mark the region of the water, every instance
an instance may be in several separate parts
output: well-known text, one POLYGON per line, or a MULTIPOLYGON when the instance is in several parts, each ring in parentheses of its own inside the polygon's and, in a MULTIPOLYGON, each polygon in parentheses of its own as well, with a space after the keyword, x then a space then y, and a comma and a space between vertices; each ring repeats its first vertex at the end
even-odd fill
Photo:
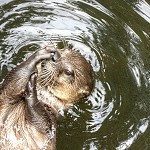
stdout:
POLYGON ((122 150, 129 149, 138 150, 150 150, 150 73, 150 0, 104 0, 83 0, 38 0, 34 1, 24 0, 0 0, 0 76, 0 81, 2 81, 7 72, 21 62, 40 46, 49 43, 50 41, 60 41, 60 39, 64 39, 76 49, 79 49, 82 54, 91 62, 95 75, 95 87, 91 96, 75 105, 64 113, 63 119, 59 121, 57 131, 57 149, 60 150, 122 150))

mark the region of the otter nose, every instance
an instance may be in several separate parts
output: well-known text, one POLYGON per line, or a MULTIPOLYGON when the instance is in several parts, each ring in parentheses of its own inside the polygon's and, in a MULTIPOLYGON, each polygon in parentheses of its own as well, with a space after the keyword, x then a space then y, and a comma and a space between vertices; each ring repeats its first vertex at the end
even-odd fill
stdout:
POLYGON ((52 61, 56 62, 54 61, 57 61, 60 57, 60 55, 58 51, 56 51, 52 53, 52 59, 51 57, 52 61))

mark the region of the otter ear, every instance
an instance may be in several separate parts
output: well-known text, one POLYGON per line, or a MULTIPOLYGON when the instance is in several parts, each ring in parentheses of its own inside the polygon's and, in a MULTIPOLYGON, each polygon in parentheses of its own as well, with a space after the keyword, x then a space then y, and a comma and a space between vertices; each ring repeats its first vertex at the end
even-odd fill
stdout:
POLYGON ((90 91, 88 86, 86 86, 82 88, 79 90, 79 95, 83 98, 84 98, 90 95, 90 91))

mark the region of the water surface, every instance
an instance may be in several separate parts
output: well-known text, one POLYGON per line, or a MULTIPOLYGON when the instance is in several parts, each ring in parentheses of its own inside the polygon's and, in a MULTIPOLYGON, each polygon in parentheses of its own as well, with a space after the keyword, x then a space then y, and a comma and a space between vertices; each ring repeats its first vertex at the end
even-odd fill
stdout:
POLYGON ((63 119, 58 123, 57 136, 57 149, 60 150, 122 150, 128 149, 141 150, 146 150, 150 149, 150 91, 150 5, 150 1, 146 0, 96 0, 38 0, 34 1, 24 0, 0 0, 0 82, 2 82, 8 71, 24 60, 34 51, 40 46, 45 45, 51 41, 64 41, 73 46, 74 49, 78 49, 91 63, 94 71, 95 79, 95 87, 91 96, 75 105, 64 113, 63 119))

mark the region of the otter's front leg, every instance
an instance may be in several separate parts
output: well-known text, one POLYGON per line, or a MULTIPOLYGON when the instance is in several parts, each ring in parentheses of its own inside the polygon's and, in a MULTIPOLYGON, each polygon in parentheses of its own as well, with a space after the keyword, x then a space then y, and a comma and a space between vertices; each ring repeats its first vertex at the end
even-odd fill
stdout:
POLYGON ((29 79, 30 75, 35 71, 35 67, 38 62, 44 59, 50 59, 53 53, 57 51, 55 49, 51 49, 48 47, 46 47, 36 52, 32 55, 24 62, 19 65, 15 68, 9 73, 8 74, 5 79, 2 85, 2 93, 0 93, 0 101, 4 101, 3 102, 8 104, 11 103, 11 104, 16 102, 20 100, 25 90, 25 88, 29 79))
POLYGON ((35 127, 39 131, 46 134, 46 133, 48 134, 50 130, 51 132, 52 126, 53 123, 54 125, 54 116, 51 114, 50 116, 48 113, 45 109, 43 105, 39 102, 37 98, 36 87, 36 80, 37 74, 35 73, 33 73, 30 78, 27 84, 26 90, 25 93, 26 110, 26 118, 29 123, 35 127))

